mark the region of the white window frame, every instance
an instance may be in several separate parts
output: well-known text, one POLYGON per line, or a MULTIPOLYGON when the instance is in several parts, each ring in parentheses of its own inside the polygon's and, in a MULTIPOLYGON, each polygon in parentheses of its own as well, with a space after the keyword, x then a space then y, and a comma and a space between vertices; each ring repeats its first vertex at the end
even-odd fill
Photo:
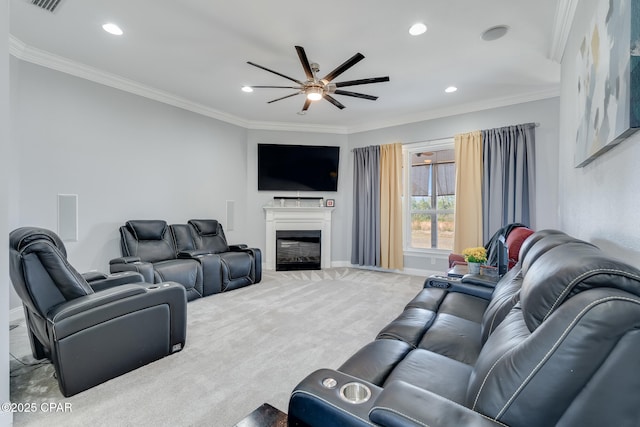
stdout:
POLYGON ((403 201, 402 206, 403 228, 403 251, 407 253, 442 255, 451 253, 451 250, 434 248, 415 248, 410 246, 411 238, 411 202, 409 196, 411 192, 410 182, 411 160, 411 155, 413 152, 434 151, 454 149, 454 137, 413 143, 403 145, 403 201))

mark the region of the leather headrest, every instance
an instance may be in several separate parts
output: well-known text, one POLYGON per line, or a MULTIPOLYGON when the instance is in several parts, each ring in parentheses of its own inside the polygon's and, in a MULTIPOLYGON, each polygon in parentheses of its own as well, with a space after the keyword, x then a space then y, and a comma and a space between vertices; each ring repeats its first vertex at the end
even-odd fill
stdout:
POLYGON ((210 236, 218 234, 219 227, 219 223, 217 220, 205 219, 192 219, 187 222, 193 226, 199 235, 204 236, 210 236))
POLYGON ((19 252, 23 250, 29 244, 39 240, 46 240, 53 244, 65 257, 67 256, 66 249, 62 241, 57 234, 47 229, 36 227, 22 227, 15 230, 10 233, 10 247, 19 252))
POLYGON ((620 289, 640 297, 640 271, 620 261, 605 255, 596 247, 585 242, 578 241, 557 246, 542 254, 525 274, 520 294, 522 309, 525 321, 530 330, 534 330, 562 304, 568 299, 579 293, 590 289, 603 287, 620 289))
POLYGON ((561 234, 566 235, 562 231, 550 229, 543 229, 535 232, 528 237, 523 243, 520 248, 518 259, 522 263, 528 252, 534 244, 543 238, 549 235, 557 234, 561 234))
POLYGON ((542 255, 555 247, 570 243, 575 243, 577 242, 596 247, 590 243, 580 240, 563 233, 561 234, 550 234, 542 238, 533 244, 527 252, 525 257, 521 262, 523 275, 524 273, 525 275, 530 268, 538 259, 542 255))
POLYGON ((165 234, 168 228, 166 221, 162 220, 131 220, 126 222, 126 225, 138 241, 143 240, 163 240, 165 234))

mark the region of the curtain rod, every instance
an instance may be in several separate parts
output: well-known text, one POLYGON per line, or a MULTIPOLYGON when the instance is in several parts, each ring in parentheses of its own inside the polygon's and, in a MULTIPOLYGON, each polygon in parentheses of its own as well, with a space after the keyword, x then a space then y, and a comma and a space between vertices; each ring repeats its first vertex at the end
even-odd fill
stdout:
MULTIPOLYGON (((410 142, 401 142, 401 145, 406 145, 434 141, 446 139, 453 139, 454 137, 455 136, 450 136, 448 137, 444 137, 431 140, 422 140, 410 142)), ((538 122, 532 122, 530 123, 534 125, 534 127, 540 127, 540 123, 538 122)), ((353 148, 352 150, 349 151, 353 151, 353 148)), ((524 123, 527 124, 529 123, 524 123)))

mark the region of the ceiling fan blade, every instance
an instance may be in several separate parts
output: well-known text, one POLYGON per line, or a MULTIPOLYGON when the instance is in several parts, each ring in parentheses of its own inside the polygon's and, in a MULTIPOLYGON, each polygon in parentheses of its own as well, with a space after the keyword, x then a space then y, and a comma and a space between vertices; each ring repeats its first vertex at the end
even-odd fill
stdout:
POLYGON ((295 46, 295 48, 298 54, 301 63, 306 75, 308 80, 313 80, 313 72, 312 72, 310 64, 306 55, 304 48, 300 46, 295 46))
POLYGON ((300 87, 294 86, 249 86, 252 88, 275 88, 292 89, 301 89, 300 87))
POLYGON ((267 102, 268 103, 270 104, 271 103, 285 99, 300 94, 300 92, 295 92, 295 93, 278 98, 267 102))
POLYGON ((356 53, 356 54, 325 76, 322 80, 328 82, 332 81, 332 80, 363 59, 364 59, 364 55, 360 53, 356 53))
POLYGON ((386 77, 379 77, 362 79, 346 81, 342 82, 337 82, 335 83, 336 87, 341 87, 359 85, 368 84, 372 83, 387 82, 390 80, 388 76, 384 76, 386 77))
POLYGON ((303 106, 302 111, 307 111, 312 101, 306 98, 305 97, 305 102, 303 106))
POLYGON ((327 94, 324 94, 324 98, 335 106, 340 109, 344 109, 346 107, 334 98, 327 94))
POLYGON ((247 63, 256 67, 272 73, 285 78, 287 79, 295 82, 302 86, 303 86, 303 83, 298 80, 285 75, 275 71, 249 61, 247 63))
POLYGON ((340 90, 335 90, 335 94, 348 96, 365 99, 374 101, 378 99, 378 97, 360 93, 348 91, 340 90))

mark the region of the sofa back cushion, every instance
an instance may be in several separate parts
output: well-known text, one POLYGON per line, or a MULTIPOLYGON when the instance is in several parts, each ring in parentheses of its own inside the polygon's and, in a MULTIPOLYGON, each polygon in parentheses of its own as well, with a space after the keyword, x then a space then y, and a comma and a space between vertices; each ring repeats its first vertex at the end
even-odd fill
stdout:
POLYGON ((640 271, 620 261, 605 255, 596 247, 581 240, 554 247, 540 256, 536 263, 531 266, 524 277, 520 296, 524 319, 529 329, 533 331, 567 300, 586 290, 603 287, 620 289, 633 295, 640 296, 640 271))
POLYGON ((193 239, 196 247, 195 249, 208 250, 214 253, 229 252, 229 247, 226 240, 222 226, 217 220, 205 219, 193 219, 188 221, 188 223, 191 227, 193 239))
POLYGON ((120 227, 121 239, 121 248, 123 256, 138 256, 143 261, 152 263, 176 258, 176 250, 173 239, 166 221, 162 220, 131 220, 126 222, 125 226, 120 227))
POLYGON ((190 228, 189 224, 174 224, 170 225, 171 231, 177 252, 187 251, 191 251, 196 249, 195 245, 190 228))

